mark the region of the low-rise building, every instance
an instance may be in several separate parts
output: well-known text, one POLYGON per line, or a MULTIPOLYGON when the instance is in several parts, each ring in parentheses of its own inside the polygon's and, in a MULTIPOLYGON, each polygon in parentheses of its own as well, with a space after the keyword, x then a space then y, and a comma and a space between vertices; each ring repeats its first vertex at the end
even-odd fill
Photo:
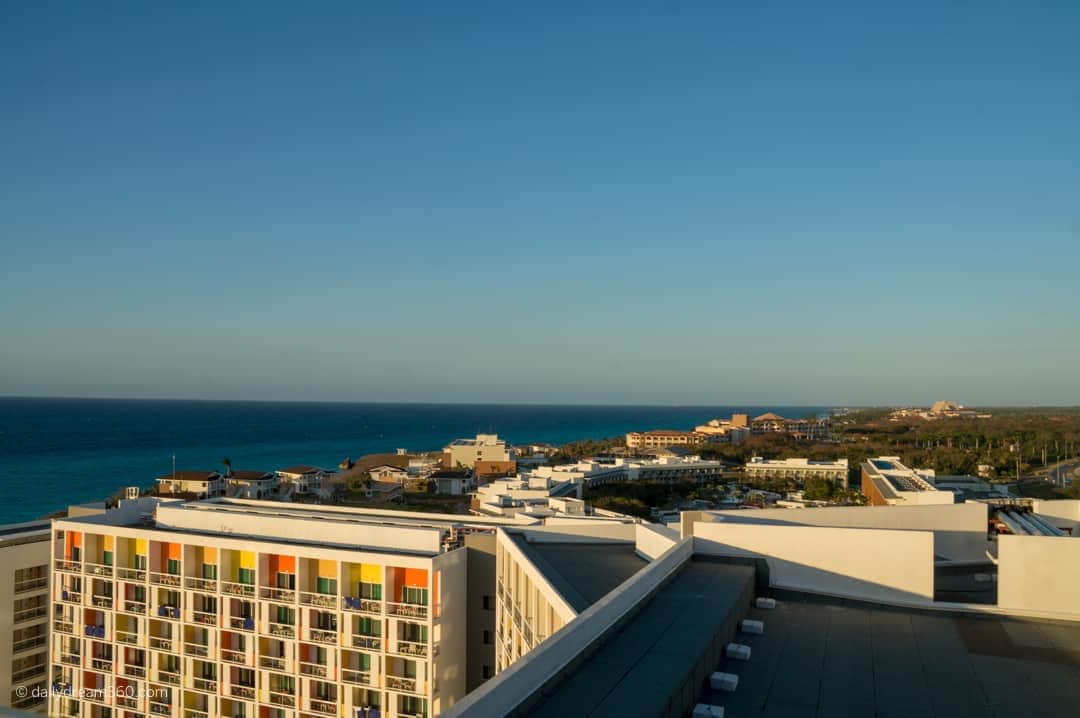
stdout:
POLYGON ((626 446, 631 449, 642 449, 694 445, 705 442, 707 435, 692 431, 686 431, 658 429, 641 432, 628 432, 625 438, 626 446))
POLYGON ((478 462, 484 461, 495 462, 510 462, 516 457, 516 450, 495 434, 477 434, 475 438, 469 439, 457 439, 445 447, 443 451, 443 466, 448 469, 465 468, 473 469, 478 462))
POLYGON ((236 498, 259 499, 270 498, 278 488, 278 477, 272 472, 242 470, 240 471, 232 471, 224 477, 227 487, 226 491, 228 495, 236 498))
POLYGON ((297 494, 316 493, 323 487, 323 483, 332 473, 320 467, 306 465, 296 465, 275 471, 280 483, 291 484, 297 494))
POLYGON ((864 461, 861 467, 861 489, 871 506, 900 505, 950 504, 955 502, 953 493, 949 491, 939 491, 933 484, 935 473, 932 469, 913 469, 906 466, 895 456, 882 456, 864 461))
POLYGON ((167 475, 158 477, 156 481, 159 494, 167 496, 185 495, 200 499, 212 498, 223 495, 226 490, 226 482, 219 472, 215 471, 185 470, 177 470, 167 475))
POLYGON ((812 440, 827 439, 830 434, 830 423, 828 419, 821 418, 789 419, 773 412, 768 412, 752 419, 750 427, 752 434, 784 433, 798 438, 812 440))
POLYGON ((815 461, 804 458, 794 458, 774 460, 763 459, 762 457, 754 457, 743 466, 746 479, 773 479, 803 481, 813 478, 824 479, 846 485, 848 478, 848 462, 847 458, 834 461, 815 461))
POLYGON ((386 482, 391 482, 403 485, 410 476, 410 472, 406 469, 399 467, 385 464, 369 468, 368 473, 372 480, 386 482))

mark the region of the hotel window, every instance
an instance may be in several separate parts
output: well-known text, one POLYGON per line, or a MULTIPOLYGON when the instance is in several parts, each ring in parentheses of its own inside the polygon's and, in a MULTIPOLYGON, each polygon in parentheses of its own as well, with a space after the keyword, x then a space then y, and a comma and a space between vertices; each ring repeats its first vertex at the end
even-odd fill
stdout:
POLYGON ((248 568, 239 568, 237 572, 238 579, 238 583, 248 585, 254 585, 254 569, 248 568))
POLYGON ((71 551, 71 561, 76 562, 81 561, 81 548, 72 546, 71 551))
POLYGON ((368 617, 360 617, 358 624, 359 624, 359 634, 367 636, 381 636, 381 621, 374 620, 368 617))
POLYGON ((402 602, 407 604, 420 605, 428 605, 428 590, 425 588, 406 586, 402 588, 402 602))
POLYGON ((172 673, 178 673, 180 669, 180 660, 178 656, 166 654, 167 655, 159 656, 159 660, 163 660, 163 664, 162 668, 166 671, 172 673))
POLYGON ((371 655, 366 653, 360 653, 359 656, 359 670, 364 671, 370 671, 372 663, 371 655))
POLYGON ((319 681, 314 684, 316 696, 319 699, 325 701, 329 699, 330 693, 330 686, 326 683, 319 681))
POLYGON ((147 557, 144 555, 134 555, 134 568, 137 570, 146 570, 147 564, 147 557))
POLYGON ((295 574, 289 573, 278 572, 276 578, 277 588, 295 590, 295 574))
POLYGON ((202 568, 202 578, 208 580, 216 580, 218 576, 218 567, 214 564, 203 563, 202 568))
POLYGON ((174 559, 170 558, 167 562, 167 570, 168 574, 173 575, 179 575, 180 571, 180 562, 178 559, 174 559))
POLYGON ((426 643, 428 635, 427 632, 427 626, 414 623, 404 623, 402 626, 402 640, 417 643, 426 643))
POLYGON ((373 583, 361 582, 359 585, 359 589, 360 597, 369 600, 381 600, 381 593, 382 585, 379 583, 373 583))
POLYGON ((485 681, 491 677, 491 667, 486 664, 482 666, 482 677, 485 681))
POLYGON ((276 622, 280 624, 290 625, 294 625, 293 609, 283 606, 276 606, 276 622))
POLYGON ((255 687, 255 671, 252 669, 237 669, 236 674, 236 684, 246 687, 255 687))
POLYGON ((332 578, 322 577, 318 577, 317 582, 317 592, 320 594, 337 594, 337 580, 332 578))
POLYGON ((482 606, 483 610, 492 610, 491 603, 491 595, 482 595, 482 606))
POLYGON ((103 553, 103 564, 107 566, 113 566, 113 551, 104 550, 103 553))

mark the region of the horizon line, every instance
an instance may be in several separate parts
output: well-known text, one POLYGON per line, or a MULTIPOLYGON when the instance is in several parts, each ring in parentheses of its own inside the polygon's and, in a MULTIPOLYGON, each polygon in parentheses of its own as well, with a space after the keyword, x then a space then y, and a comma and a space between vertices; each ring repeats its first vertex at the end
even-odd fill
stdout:
MULTIPOLYGON (((252 399, 220 398, 87 396, 65 396, 0 394, 0 400, 36 400, 164 402, 299 404, 381 405, 386 406, 450 406, 577 407, 706 408, 718 407, 729 408, 752 407, 852 409, 921 408, 919 404, 907 403, 879 404, 791 404, 767 402, 722 404, 718 403, 695 404, 629 403, 596 402, 560 403, 489 401, 420 401, 416 400, 390 401, 315 399, 252 399)), ((964 404, 965 408, 978 409, 1079 409, 1080 404, 964 404)))

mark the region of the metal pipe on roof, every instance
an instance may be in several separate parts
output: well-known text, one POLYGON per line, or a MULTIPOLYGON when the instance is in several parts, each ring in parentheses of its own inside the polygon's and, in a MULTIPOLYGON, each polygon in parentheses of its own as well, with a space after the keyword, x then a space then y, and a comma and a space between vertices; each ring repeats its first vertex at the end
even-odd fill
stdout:
POLYGON ((1065 532, 1050 524, 1048 520, 1034 513, 1032 513, 1027 515, 1028 519, 1046 530, 1049 535, 1058 536, 1066 536, 1065 532))
POLYGON ((1030 533, 1033 535, 1043 535, 1044 533, 1040 528, 1026 519, 1024 515, 1018 512, 1010 512, 1010 516, 1011 516, 1030 533))
POLYGON ((996 512, 995 517, 1007 526, 1014 535, 1027 535, 1030 533, 1027 531, 1002 510, 996 512))

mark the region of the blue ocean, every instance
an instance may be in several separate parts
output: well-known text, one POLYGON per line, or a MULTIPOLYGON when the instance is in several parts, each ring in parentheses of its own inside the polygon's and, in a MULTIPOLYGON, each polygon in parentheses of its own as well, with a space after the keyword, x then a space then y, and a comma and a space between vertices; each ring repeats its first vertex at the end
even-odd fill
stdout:
POLYGON ((126 485, 151 486, 155 477, 170 473, 174 453, 178 469, 222 470, 221 459, 229 456, 234 469, 272 470, 296 463, 335 467, 345 458, 403 448, 413 451, 439 449, 454 438, 472 436, 478 432, 497 433, 513 443, 548 442, 559 444, 580 439, 614 437, 629 431, 656 428, 688 429, 713 417, 728 417, 736 410, 754 414, 772 411, 794 417, 825 413, 823 407, 720 407, 397 404, 78 399, 0 398, 0 523, 30 520, 75 503, 100 500, 126 485))

